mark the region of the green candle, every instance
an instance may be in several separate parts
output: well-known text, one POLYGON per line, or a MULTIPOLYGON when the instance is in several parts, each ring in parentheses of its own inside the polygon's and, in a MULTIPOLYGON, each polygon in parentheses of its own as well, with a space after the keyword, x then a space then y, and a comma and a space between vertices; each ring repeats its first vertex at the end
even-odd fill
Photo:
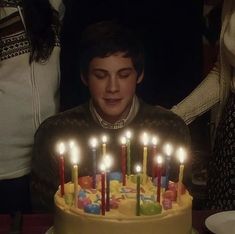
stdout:
POLYGON ((131 132, 129 131, 126 132, 127 144, 127 175, 129 176, 131 173, 131 159, 130 144, 131 132))
POLYGON ((136 166, 137 177, 136 192, 136 216, 140 216, 140 174, 141 168, 138 164, 138 166, 136 166))

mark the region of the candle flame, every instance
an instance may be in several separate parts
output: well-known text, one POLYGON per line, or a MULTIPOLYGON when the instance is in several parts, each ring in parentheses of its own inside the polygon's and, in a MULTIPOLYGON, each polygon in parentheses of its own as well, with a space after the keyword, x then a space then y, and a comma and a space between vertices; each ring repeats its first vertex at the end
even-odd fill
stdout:
POLYGON ((152 139, 152 143, 155 147, 159 142, 159 138, 156 136, 155 135, 152 139))
POLYGON ((90 144, 92 148, 96 148, 98 144, 98 142, 97 138, 94 137, 90 139, 90 144))
POLYGON ((102 137, 102 142, 103 144, 107 143, 107 137, 108 136, 104 135, 102 137))
POLYGON ((109 169, 111 167, 112 163, 112 159, 110 155, 105 155, 104 158, 104 163, 106 168, 109 169))
POLYGON ((106 169, 105 163, 101 163, 100 165, 100 169, 103 173, 106 169))
POLYGON ((160 155, 159 154, 156 158, 157 164, 162 164, 163 162, 163 157, 160 155))
POLYGON ((186 156, 186 151, 183 147, 179 147, 179 148, 176 153, 177 153, 177 155, 181 164, 183 164, 185 160, 186 156))
POLYGON ((124 145, 127 143, 127 140, 125 136, 124 136, 122 137, 121 138, 121 144, 124 145))
POLYGON ((173 147, 170 143, 166 143, 163 148, 164 153, 168 156, 171 156, 173 152, 173 147))
POLYGON ((73 146, 70 150, 70 152, 71 160, 72 164, 78 164, 79 158, 79 148, 77 146, 73 146))
POLYGON ((128 130, 126 133, 126 136, 129 141, 132 135, 131 131, 128 130))
POLYGON ((136 171, 138 174, 141 170, 141 167, 142 166, 138 165, 136 167, 136 171))
POLYGON ((142 138, 144 146, 147 146, 148 145, 149 137, 148 139, 148 135, 145 131, 142 136, 142 138))
POLYGON ((56 151, 61 155, 65 153, 65 144, 63 142, 59 142, 56 146, 56 151))
POLYGON ((70 148, 72 148, 76 145, 75 140, 69 140, 69 143, 68 144, 70 148))

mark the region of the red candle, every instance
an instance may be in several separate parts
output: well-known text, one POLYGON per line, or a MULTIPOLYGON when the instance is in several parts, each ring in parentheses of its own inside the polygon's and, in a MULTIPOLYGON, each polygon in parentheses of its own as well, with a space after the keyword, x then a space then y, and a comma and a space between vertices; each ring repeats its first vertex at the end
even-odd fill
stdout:
POLYGON ((57 146, 57 150, 59 154, 60 158, 59 156, 59 168, 60 182, 60 186, 61 196, 65 195, 64 194, 64 158, 63 156, 65 152, 65 146, 63 142, 60 142, 57 146))
POLYGON ((60 186, 61 196, 65 195, 64 194, 64 157, 62 156, 60 156, 60 161, 59 159, 60 165, 60 185, 61 187, 60 186))
POLYGON ((161 156, 157 156, 157 166, 158 164, 157 169, 158 169, 157 172, 157 202, 161 203, 160 202, 161 190, 161 183, 162 167, 162 158, 161 156))
POLYGON ((105 215, 105 166, 103 163, 101 166, 101 209, 102 215, 105 215))
POLYGON ((123 137, 121 139, 121 162, 122 178, 122 183, 124 187, 126 184, 126 167, 127 159, 126 161, 127 155, 127 150, 126 139, 127 138, 123 137))

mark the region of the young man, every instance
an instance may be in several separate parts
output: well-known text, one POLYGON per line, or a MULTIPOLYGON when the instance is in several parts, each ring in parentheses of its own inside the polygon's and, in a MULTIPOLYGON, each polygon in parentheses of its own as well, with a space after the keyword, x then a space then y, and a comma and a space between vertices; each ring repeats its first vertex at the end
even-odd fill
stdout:
MULTIPOLYGON (((187 147, 189 143, 189 134, 188 129, 182 120, 170 111, 158 106, 154 107, 146 104, 135 95, 136 87, 143 79, 144 75, 144 53, 140 43, 134 34, 117 23, 109 22, 102 22, 90 26, 84 33, 81 41, 80 50, 80 65, 82 81, 89 89, 91 98, 89 102, 48 119, 42 124, 35 135, 34 156, 32 163, 32 190, 40 200, 40 204, 50 209, 53 205, 53 196, 59 185, 59 164, 55 149, 56 144, 60 141, 68 142, 71 138, 79 143, 80 149, 79 175, 92 175, 92 159, 91 148, 89 145, 89 139, 94 136, 100 138, 102 134, 108 135, 107 152, 112 154, 113 162, 112 171, 121 171, 120 146, 120 137, 127 129, 131 130, 133 134, 131 142, 131 159, 132 171, 136 162, 142 162, 143 148, 143 144, 140 140, 140 136, 145 131, 151 134, 157 134, 161 141, 162 145, 167 142, 171 142, 175 147, 179 146, 183 146, 187 147)), ((71 164, 68 154, 65 157, 65 181, 71 180, 71 164)), ((99 162, 100 154, 98 151, 97 158, 97 162, 99 162)))

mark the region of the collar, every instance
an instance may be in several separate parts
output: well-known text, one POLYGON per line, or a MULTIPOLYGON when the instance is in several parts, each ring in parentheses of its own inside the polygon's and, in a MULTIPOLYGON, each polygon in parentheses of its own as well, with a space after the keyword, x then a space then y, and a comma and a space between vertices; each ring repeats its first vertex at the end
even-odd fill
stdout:
POLYGON ((15 7, 23 5, 22 4, 22 0, 0 0, 0 7, 15 7))
POLYGON ((92 100, 90 100, 89 104, 89 108, 93 117, 95 121, 101 125, 104 129, 119 129, 124 127, 133 120, 137 113, 139 109, 139 101, 137 97, 135 95, 133 98, 131 107, 128 114, 126 118, 123 118, 119 120, 114 123, 110 123, 105 120, 99 115, 94 106, 92 100))

